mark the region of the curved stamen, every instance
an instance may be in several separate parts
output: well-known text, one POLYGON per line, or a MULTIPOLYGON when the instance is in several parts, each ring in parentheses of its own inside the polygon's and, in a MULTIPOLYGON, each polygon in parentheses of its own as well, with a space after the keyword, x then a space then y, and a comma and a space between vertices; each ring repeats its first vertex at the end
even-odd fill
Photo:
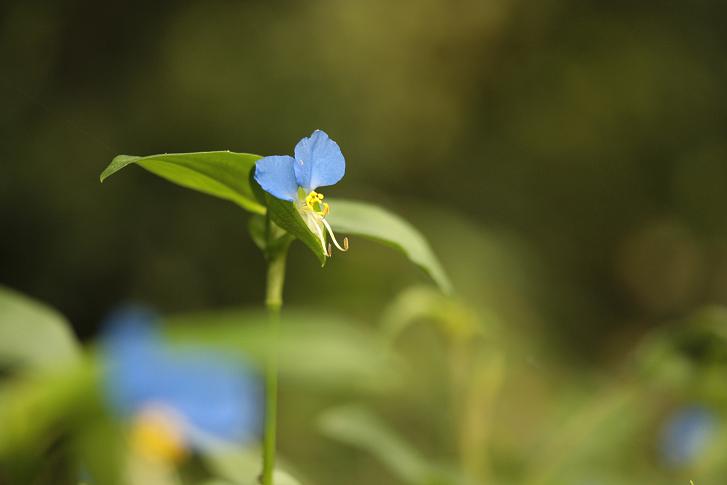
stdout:
POLYGON ((326 228, 334 244, 340 251, 344 252, 348 251, 349 247, 348 237, 345 237, 343 241, 343 247, 338 242, 330 225, 325 219, 320 219, 326 228))
POLYGON ((325 240, 325 235, 322 229, 319 225, 316 224, 315 226, 318 239, 320 240, 323 248, 323 251, 327 253, 330 258, 330 246, 327 251, 325 240))

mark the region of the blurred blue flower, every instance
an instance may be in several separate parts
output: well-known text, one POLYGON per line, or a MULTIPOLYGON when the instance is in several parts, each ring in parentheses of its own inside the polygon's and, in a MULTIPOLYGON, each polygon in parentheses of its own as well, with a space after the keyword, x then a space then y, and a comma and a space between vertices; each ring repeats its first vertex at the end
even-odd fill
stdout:
POLYGON ((684 467, 693 463, 707 448, 715 432, 718 423, 715 414, 705 407, 698 405, 693 405, 677 410, 666 422, 662 432, 661 441, 661 452, 664 462, 670 467, 684 467))
POLYGON ((180 350, 167 348, 154 324, 156 319, 154 314, 141 307, 128 307, 115 312, 109 319, 102 343, 102 349, 106 366, 105 391, 113 411, 121 418, 141 425, 138 434, 147 448, 164 447, 172 452, 178 448, 200 449, 216 441, 244 442, 255 438, 260 432, 262 408, 261 388, 247 367, 239 361, 201 348, 180 350))
POLYGON ((326 231, 330 236, 332 242, 340 251, 348 250, 348 238, 344 239, 342 247, 338 242, 330 226, 325 218, 330 209, 328 203, 323 202, 324 195, 316 191, 317 187, 335 185, 345 175, 345 160, 337 143, 321 130, 315 130, 310 137, 301 139, 294 149, 295 158, 288 156, 270 156, 262 158, 257 162, 254 177, 258 184, 267 192, 277 198, 292 202, 310 230, 321 242, 324 253, 331 255, 330 246, 326 248, 326 231))

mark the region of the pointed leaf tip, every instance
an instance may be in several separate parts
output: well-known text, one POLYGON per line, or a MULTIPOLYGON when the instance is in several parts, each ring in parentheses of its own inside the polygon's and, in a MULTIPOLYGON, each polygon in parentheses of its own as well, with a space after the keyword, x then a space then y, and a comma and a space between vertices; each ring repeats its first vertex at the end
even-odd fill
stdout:
POLYGON ((249 174, 259 157, 258 155, 224 151, 161 154, 142 157, 126 155, 117 155, 100 175, 101 182, 120 170, 131 164, 136 164, 153 173, 175 184, 233 202, 249 212, 264 214, 266 209, 256 200, 249 182, 249 174))
POLYGON ((109 177, 126 166, 142 158, 138 156, 122 155, 117 155, 106 168, 100 175, 100 182, 102 183, 109 177))

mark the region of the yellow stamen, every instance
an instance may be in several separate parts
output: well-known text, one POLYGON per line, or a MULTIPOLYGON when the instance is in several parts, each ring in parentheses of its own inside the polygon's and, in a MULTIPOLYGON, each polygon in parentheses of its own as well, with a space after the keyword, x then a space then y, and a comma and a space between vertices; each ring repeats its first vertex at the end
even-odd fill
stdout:
POLYGON ((326 228, 329 235, 333 243, 339 250, 344 252, 348 251, 349 247, 348 239, 346 236, 343 241, 343 247, 339 244, 331 227, 329 223, 324 219, 322 219, 322 222, 326 228))
POLYGON ((181 419, 171 411, 156 406, 145 409, 137 415, 133 422, 130 436, 132 448, 141 456, 150 460, 167 463, 179 463, 186 455, 181 419))
POLYGON ((323 202, 324 195, 315 191, 311 191, 305 198, 305 204, 308 209, 315 213, 320 215, 324 217, 328 214, 329 210, 328 204, 323 202))

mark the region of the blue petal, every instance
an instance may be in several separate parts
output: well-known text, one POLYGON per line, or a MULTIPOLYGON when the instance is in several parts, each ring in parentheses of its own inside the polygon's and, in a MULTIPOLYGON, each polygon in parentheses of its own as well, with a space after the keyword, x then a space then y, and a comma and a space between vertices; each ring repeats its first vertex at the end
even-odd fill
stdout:
POLYGON ((293 158, 289 156, 268 156, 257 161, 254 176, 258 184, 267 192, 277 198, 285 200, 292 201, 296 199, 298 186, 293 168, 294 162, 293 158))
POLYGON ((718 425, 717 419, 712 411, 701 406, 693 405, 680 410, 671 417, 662 431, 661 447, 662 455, 667 465, 675 467, 687 466, 695 461, 699 456, 703 455, 718 425))
POLYGON ((334 185, 345 175, 345 160, 337 143, 329 138, 327 134, 321 130, 317 130, 308 138, 304 138, 295 146, 295 175, 298 185, 302 186, 308 193, 318 187, 334 185))
POLYGON ((168 348, 154 323, 155 315, 140 308, 126 308, 113 315, 103 336, 102 346, 105 365, 105 392, 113 411, 123 418, 130 419, 148 405, 161 404, 169 407, 181 414, 192 428, 187 431, 186 439, 194 447, 203 448, 205 444, 196 432, 222 440, 242 442, 250 440, 260 433, 263 402, 259 382, 249 368, 239 360, 199 347, 182 350, 168 348))
MULTIPOLYGON (((258 381, 240 361, 220 355, 200 351, 172 354, 163 372, 160 371, 156 400, 170 405, 184 417, 194 429, 223 440, 241 442, 248 441, 260 434, 263 404, 262 391, 258 381)), ((195 432, 190 431, 187 436, 196 447, 204 444, 195 442, 195 432)))
POLYGON ((102 343, 103 354, 106 371, 106 392, 113 410, 123 417, 131 417, 149 398, 154 391, 155 384, 148 369, 155 369, 160 359, 161 338, 155 325, 156 315, 142 307, 127 306, 117 310, 106 320, 102 343))

